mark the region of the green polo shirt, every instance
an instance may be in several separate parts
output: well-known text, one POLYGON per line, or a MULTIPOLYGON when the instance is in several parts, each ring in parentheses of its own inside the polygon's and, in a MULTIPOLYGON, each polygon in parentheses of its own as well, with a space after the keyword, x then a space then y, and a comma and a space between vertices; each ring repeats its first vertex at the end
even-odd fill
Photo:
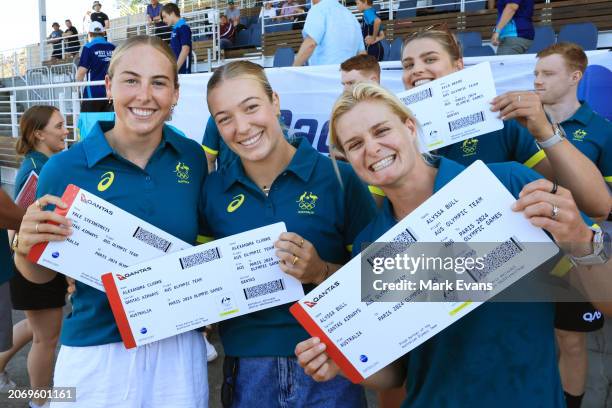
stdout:
POLYGON ((48 161, 48 157, 44 154, 38 151, 32 150, 25 155, 21 165, 18 171, 15 180, 15 184, 14 195, 15 199, 23 187, 29 176, 32 171, 39 175, 43 167, 46 163, 48 161))
MULTIPOLYGON (((125 159, 110 147, 104 134, 114 126, 114 122, 98 122, 92 130, 90 136, 70 149, 51 157, 41 172, 37 192, 38 198, 49 193, 60 197, 68 184, 74 184, 100 197, 149 223, 186 242, 195 243, 198 230, 198 204, 200 193, 207 171, 205 155, 198 143, 179 135, 168 126, 164 126, 162 139, 144 169, 125 159)), ((76 290, 71 297, 72 311, 63 321, 61 336, 62 344, 70 346, 92 346, 122 341, 105 293, 77 281, 76 290)), ((87 259, 81 259, 83 267, 87 268, 87 259)))
MULTIPOLYGON (((338 162, 343 188, 339 182, 330 159, 318 153, 305 138, 301 138, 295 141, 297 149, 289 165, 274 181, 267 197, 246 174, 240 160, 236 160, 227 168, 210 174, 205 184, 201 202, 201 212, 206 222, 202 226, 202 233, 208 237, 221 238, 281 221, 285 222, 288 231, 296 233, 312 243, 323 260, 337 264, 345 264, 349 259, 353 241, 358 232, 368 224, 375 214, 375 206, 367 189, 347 164, 338 162)), ((308 338, 308 334, 290 314, 288 304, 228 320, 220 323, 220 333, 226 354, 239 357, 284 356, 293 356, 296 344, 308 338)), ((312 289, 313 285, 304 285, 305 293, 312 289)))

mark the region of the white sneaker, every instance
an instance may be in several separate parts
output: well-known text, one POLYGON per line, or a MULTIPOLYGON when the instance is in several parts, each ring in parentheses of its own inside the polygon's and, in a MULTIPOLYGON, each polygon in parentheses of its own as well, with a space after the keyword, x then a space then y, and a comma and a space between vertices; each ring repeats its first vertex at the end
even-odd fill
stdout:
POLYGON ((4 371, 0 373, 0 393, 8 393, 9 390, 12 390, 16 388, 16 383, 10 379, 7 372, 5 371, 4 371))
POLYGON ((215 348, 208 340, 206 336, 203 336, 206 344, 207 354, 207 361, 210 362, 214 360, 218 357, 218 354, 215 348))

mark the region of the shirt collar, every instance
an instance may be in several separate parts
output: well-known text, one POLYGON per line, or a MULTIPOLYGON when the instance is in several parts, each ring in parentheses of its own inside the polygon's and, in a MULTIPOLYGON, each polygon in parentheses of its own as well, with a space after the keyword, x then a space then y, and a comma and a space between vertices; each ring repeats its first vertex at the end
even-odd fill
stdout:
POLYGON ((184 18, 180 18, 175 24, 173 28, 175 30, 182 26, 186 24, 186 22, 184 18))
POLYGON ((588 125, 594 113, 586 101, 581 101, 581 106, 571 117, 561 123, 574 121, 586 126, 588 125))
POLYGON ((35 150, 32 150, 26 154, 25 157, 36 159, 42 161, 47 161, 48 159, 48 157, 44 154, 40 152, 35 150))
POLYGON ((103 37, 95 37, 89 41, 89 44, 102 43, 106 42, 105 38, 103 37))
MULTIPOLYGON (((114 127, 114 121, 97 121, 93 127, 89 136, 82 143, 81 141, 86 156, 88 167, 92 168, 104 158, 115 153, 105 137, 104 133, 114 127)), ((181 136, 168 126, 164 125, 162 132, 162 139, 156 151, 164 148, 167 144, 180 154, 180 144, 178 140, 181 136)))
MULTIPOLYGON (((321 155, 314 149, 306 138, 298 137, 292 144, 296 147, 296 151, 285 171, 292 173, 305 182, 308 182, 321 155)), ((226 192, 234 183, 239 182, 243 184, 252 184, 245 172, 240 157, 236 160, 234 160, 224 173, 223 178, 223 187, 226 192)))

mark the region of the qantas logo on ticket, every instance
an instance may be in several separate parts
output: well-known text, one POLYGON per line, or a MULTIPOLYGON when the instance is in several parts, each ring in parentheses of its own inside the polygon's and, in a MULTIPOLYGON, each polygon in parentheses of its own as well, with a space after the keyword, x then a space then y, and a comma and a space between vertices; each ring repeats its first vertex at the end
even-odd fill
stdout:
POLYGON ((121 281, 126 279, 131 276, 132 276, 152 270, 151 269, 151 267, 147 267, 135 271, 126 273, 124 274, 120 274, 116 273, 116 275, 117 279, 121 281))
POLYGON ((304 301, 303 303, 307 306, 311 308, 312 308, 324 297, 337 287, 339 286, 339 281, 335 281, 322 292, 318 295, 313 298, 312 301, 304 301))
POLYGON ((81 202, 86 204, 91 205, 109 214, 109 215, 113 215, 113 211, 95 202, 90 199, 89 200, 83 192, 80 196, 81 202))

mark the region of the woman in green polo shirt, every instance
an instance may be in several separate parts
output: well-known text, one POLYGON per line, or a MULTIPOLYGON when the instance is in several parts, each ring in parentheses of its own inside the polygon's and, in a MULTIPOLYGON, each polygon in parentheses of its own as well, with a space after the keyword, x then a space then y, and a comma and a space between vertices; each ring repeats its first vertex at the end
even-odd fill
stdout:
MULTIPOLYGON (((286 140, 278 120, 280 113, 280 99, 272 89, 261 66, 246 61, 228 63, 214 72, 208 84, 207 97, 209 109, 224 141, 240 158, 227 167, 208 176, 203 193, 201 214, 206 221, 201 234, 212 238, 220 238, 281 221, 285 222, 288 232, 282 234, 275 243, 282 270, 300 280, 306 292, 324 280, 350 259, 350 249, 357 232, 369 222, 375 211, 369 192, 346 163, 339 163, 340 182, 336 176, 330 159, 318 153, 306 139, 286 140)), ((341 378, 326 384, 319 384, 303 374, 293 355, 295 345, 309 336, 289 312, 289 304, 220 322, 220 332, 226 355, 222 396, 224 406, 252 408, 256 406, 319 407, 362 407, 365 403, 363 389, 341 378)))
MULTIPOLYGON (((557 365, 554 332, 554 305, 550 303, 517 303, 487 302, 390 365, 367 379, 364 384, 381 390, 405 384, 407 391, 403 407, 419 408, 440 407, 511 407, 528 406, 565 407, 557 365)), ((358 243, 373 242, 460 173, 466 167, 445 158, 424 157, 419 153, 416 120, 399 99, 378 85, 364 83, 343 94, 333 108, 330 123, 330 142, 343 153, 355 171, 365 183, 379 187, 385 192, 386 200, 376 218, 356 237, 353 255, 360 251, 358 243)), ((498 163, 487 166, 518 200, 512 209, 522 212, 534 226, 546 229, 557 242, 590 242, 594 234, 583 221, 569 191, 559 186, 555 195, 551 190, 552 183, 519 163, 498 163)), ((315 337, 299 344, 296 349, 299 362, 307 374, 319 381, 327 381, 339 374, 339 368, 325 353, 325 345, 315 337)))

